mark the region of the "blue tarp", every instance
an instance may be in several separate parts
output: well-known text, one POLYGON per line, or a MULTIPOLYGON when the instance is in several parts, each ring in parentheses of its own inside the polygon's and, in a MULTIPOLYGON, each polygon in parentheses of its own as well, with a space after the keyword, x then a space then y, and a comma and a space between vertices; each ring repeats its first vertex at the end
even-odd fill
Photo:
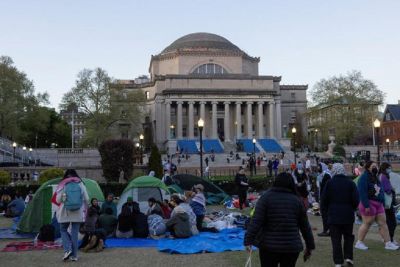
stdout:
POLYGON ((35 236, 35 234, 27 233, 18 233, 14 230, 16 229, 8 228, 3 228, 1 229, 0 230, 0 239, 33 239, 35 236))
POLYGON ((162 252, 184 254, 190 254, 206 252, 214 253, 226 251, 241 251, 245 249, 243 242, 244 235, 245 231, 240 228, 234 228, 232 229, 225 229, 218 233, 203 232, 198 235, 185 239, 160 239, 158 242, 158 250, 162 252))
POLYGON ((126 247, 157 247, 158 241, 150 238, 131 238, 125 239, 109 238, 111 239, 106 239, 105 245, 107 248, 126 247))

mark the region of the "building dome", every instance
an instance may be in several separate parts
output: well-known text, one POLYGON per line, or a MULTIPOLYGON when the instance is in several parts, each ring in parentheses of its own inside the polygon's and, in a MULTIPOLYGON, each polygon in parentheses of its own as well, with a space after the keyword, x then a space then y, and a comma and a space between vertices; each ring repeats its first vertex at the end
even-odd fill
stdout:
POLYGON ((186 35, 178 39, 172 43, 160 53, 163 54, 171 52, 182 49, 186 50, 195 49, 199 49, 203 50, 205 49, 220 50, 240 52, 242 51, 235 45, 225 38, 221 36, 214 34, 210 33, 206 33, 200 32, 202 33, 194 33, 186 35))

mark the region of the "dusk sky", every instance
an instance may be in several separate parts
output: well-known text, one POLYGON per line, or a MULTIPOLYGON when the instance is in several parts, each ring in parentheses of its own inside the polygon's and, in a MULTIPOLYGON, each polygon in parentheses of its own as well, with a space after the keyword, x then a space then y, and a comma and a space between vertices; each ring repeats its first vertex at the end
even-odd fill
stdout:
POLYGON ((300 1, 234 1, 199 0, 183 1, 41 1, 10 1, 0 1, 0 55, 10 56, 20 70, 24 71, 34 83, 37 91, 47 91, 50 95, 51 106, 57 107, 64 93, 74 86, 77 73, 84 68, 102 67, 115 79, 133 79, 140 75, 147 74, 151 55, 157 54, 177 38, 193 32, 209 32, 223 36, 252 56, 261 57, 259 74, 282 76, 282 84, 308 84, 310 89, 317 80, 359 69, 365 77, 374 81, 379 88, 386 93, 385 103, 397 103, 400 97, 400 1, 367 1, 363 0, 319 1, 306 0, 300 1))

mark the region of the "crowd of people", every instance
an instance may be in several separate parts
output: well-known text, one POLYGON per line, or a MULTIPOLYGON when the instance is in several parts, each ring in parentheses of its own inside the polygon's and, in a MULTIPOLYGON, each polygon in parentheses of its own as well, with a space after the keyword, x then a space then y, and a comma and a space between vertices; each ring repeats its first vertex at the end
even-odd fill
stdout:
POLYGON ((152 197, 148 199, 148 210, 144 212, 140 210, 139 205, 132 197, 128 197, 126 201, 122 206, 120 214, 117 215, 117 207, 115 203, 113 194, 108 194, 104 203, 100 206, 96 198, 89 199, 86 189, 78 175, 74 170, 67 170, 63 178, 57 187, 52 200, 58 207, 56 214, 56 218, 59 224, 64 253, 63 260, 77 261, 77 254, 79 249, 85 252, 92 251, 100 252, 103 248, 105 240, 112 237, 121 238, 129 238, 133 237, 142 238, 150 237, 155 238, 165 237, 178 238, 186 238, 197 234, 203 230, 203 222, 205 211, 206 199, 204 195, 204 186, 200 184, 195 185, 192 191, 184 195, 172 194, 169 200, 159 201, 152 197), (84 235, 81 243, 78 248, 78 232, 84 235))
MULTIPOLYGON (((333 259, 335 266, 353 265, 353 249, 368 250, 364 240, 372 224, 377 223, 385 250, 399 250, 399 245, 395 239, 395 229, 397 225, 395 213, 396 193, 390 181, 391 165, 385 162, 378 166, 375 162, 369 161, 360 163, 353 171, 357 178, 353 180, 346 173, 344 165, 340 163, 324 162, 317 162, 316 168, 311 168, 310 159, 306 157, 289 169, 281 169, 275 179, 272 188, 264 193, 258 201, 255 208, 254 214, 246 234, 244 243, 250 251, 253 244, 260 249, 261 266, 294 266, 302 248, 299 232, 300 231, 305 241, 304 260, 308 259, 315 247, 314 240, 308 220, 306 212, 309 207, 313 208, 318 202, 324 230, 318 236, 331 238, 333 259), (357 216, 361 217, 362 223, 358 231, 357 242, 353 233, 353 225, 357 216)), ((239 199, 248 185, 248 180, 240 171, 236 177, 239 199)))

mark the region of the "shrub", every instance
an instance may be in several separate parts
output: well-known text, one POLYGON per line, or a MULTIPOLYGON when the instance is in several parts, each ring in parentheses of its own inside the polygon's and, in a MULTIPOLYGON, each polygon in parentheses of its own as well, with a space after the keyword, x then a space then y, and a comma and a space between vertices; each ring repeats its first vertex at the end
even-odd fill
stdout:
POLYGON ((52 179, 56 178, 63 177, 64 173, 64 170, 59 168, 49 168, 40 173, 39 180, 39 184, 42 184, 52 179))
POLYGON ((149 171, 154 171, 155 173, 155 177, 161 178, 163 175, 163 169, 161 161, 161 155, 156 145, 153 145, 151 148, 151 154, 150 154, 148 167, 149 171))
POLYGON ((111 139, 105 141, 101 144, 99 148, 99 152, 101 156, 101 163, 103 171, 103 174, 107 182, 118 182, 122 170, 124 174, 124 178, 126 181, 132 176, 133 170, 133 157, 134 145, 132 141, 128 139, 111 139))
POLYGON ((7 171, 0 170, 0 184, 3 185, 7 185, 11 182, 11 178, 10 173, 6 172, 7 171))

